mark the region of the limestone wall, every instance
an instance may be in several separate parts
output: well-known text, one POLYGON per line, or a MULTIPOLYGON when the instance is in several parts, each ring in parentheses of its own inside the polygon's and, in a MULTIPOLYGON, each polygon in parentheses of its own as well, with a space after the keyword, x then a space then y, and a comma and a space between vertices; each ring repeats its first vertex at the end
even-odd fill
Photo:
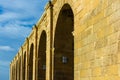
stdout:
MULTIPOLYGON (((54 70, 55 64, 54 66, 55 60, 54 62, 55 51, 56 49, 54 45, 55 45, 56 26, 58 25, 58 20, 61 12, 65 4, 69 5, 73 13, 73 19, 74 24, 72 25, 74 29, 74 31, 72 31, 72 33, 74 37, 74 57, 73 55, 74 61, 74 80, 120 80, 120 28, 120 0, 52 0, 52 2, 47 2, 49 3, 45 6, 45 10, 42 16, 36 25, 34 26, 32 31, 30 35, 26 38, 25 42, 21 47, 17 54, 13 60, 10 65, 10 79, 13 80, 19 79, 21 80, 38 80, 38 75, 39 77, 38 70, 38 59, 39 51, 38 53, 40 39, 43 31, 45 31, 47 37, 46 40, 46 80, 55 80, 54 74, 55 68, 54 70), (29 79, 29 66, 30 52, 31 44, 35 45, 34 46, 33 59, 33 75, 32 79, 29 79), (26 54, 26 65, 25 69, 23 69, 24 54, 26 54), (25 79, 23 77, 23 70, 27 70, 25 72, 25 79)), ((69 22, 65 24, 67 25, 68 24, 69 26, 69 22)), ((67 7, 63 9, 67 10, 67 7)), ((62 40, 60 43, 62 44, 62 40)), ((64 22, 64 17, 63 20, 64 22)), ((64 39, 64 34, 63 37, 64 39)), ((60 66, 62 65, 57 65, 60 66)))

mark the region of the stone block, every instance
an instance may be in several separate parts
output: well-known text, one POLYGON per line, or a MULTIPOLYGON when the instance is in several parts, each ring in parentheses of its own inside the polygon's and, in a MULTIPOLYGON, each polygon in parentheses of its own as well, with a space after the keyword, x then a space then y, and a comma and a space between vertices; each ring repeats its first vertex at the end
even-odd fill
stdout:
POLYGON ((107 38, 101 38, 103 39, 99 39, 95 44, 95 49, 98 49, 106 46, 108 42, 107 38))
POLYGON ((108 50, 108 54, 116 54, 118 51, 118 43, 115 43, 108 46, 109 47, 108 50))
POLYGON ((102 59, 102 65, 103 67, 111 65, 111 55, 105 55, 102 59))
POLYGON ((91 69, 84 69, 80 71, 80 77, 82 78, 89 77, 91 74, 91 69))
MULTIPOLYGON (((99 21, 93 25, 93 32, 98 32, 99 35, 99 32, 97 31, 102 30, 107 26, 108 22, 107 20, 109 19, 106 18, 104 19, 103 19, 100 21, 99 21)), ((100 17, 101 19, 101 16, 100 17)))
POLYGON ((91 29, 87 29, 81 33, 81 39, 85 38, 92 34, 92 29, 90 28, 91 29))
POLYGON ((111 64, 113 65, 117 64, 117 54, 111 54, 111 64))
POLYGON ((100 67, 95 67, 97 68, 93 68, 92 71, 92 76, 95 77, 101 76, 102 72, 102 68, 100 67))
POLYGON ((114 28, 114 32, 120 31, 120 26, 119 28, 120 22, 120 18, 119 20, 112 24, 110 25, 114 28))
POLYGON ((111 76, 114 75, 118 75, 118 65, 111 65, 107 67, 107 75, 111 76))
POLYGON ((114 23, 120 19, 120 9, 118 10, 113 13, 112 14, 109 18, 109 22, 110 24, 114 23))
MULTIPOLYGON (((116 32, 108 36, 108 45, 109 45, 113 44, 117 42, 119 38, 119 32, 116 32)), ((114 29, 113 28, 113 30, 114 30, 114 29)))

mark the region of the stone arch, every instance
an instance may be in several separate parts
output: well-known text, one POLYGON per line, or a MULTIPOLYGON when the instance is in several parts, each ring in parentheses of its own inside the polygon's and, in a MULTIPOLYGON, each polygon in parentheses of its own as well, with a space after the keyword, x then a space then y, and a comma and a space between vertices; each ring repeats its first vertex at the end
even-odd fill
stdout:
POLYGON ((19 80, 21 80, 21 57, 18 59, 20 59, 19 62, 19 80))
POLYGON ((29 73, 28 80, 32 80, 33 76, 33 59, 34 47, 33 42, 30 47, 29 62, 29 71, 28 75, 29 73))
POLYGON ((26 67, 26 52, 24 52, 23 59, 23 72, 22 76, 23 74, 23 79, 21 80, 25 80, 26 67))
MULTIPOLYGON (((61 3, 58 3, 61 5, 57 5, 57 7, 60 7, 58 8, 54 7, 52 8, 56 10, 53 12, 53 16, 55 12, 55 17, 53 17, 54 19, 54 23, 56 24, 52 24, 55 26, 54 29, 55 30, 58 20, 59 16, 60 13, 64 5, 67 4, 69 5, 73 13, 74 16, 76 14, 76 10, 74 6, 73 5, 73 1, 71 0, 64 0, 60 1, 61 3)), ((57 2, 54 4, 55 7, 56 5, 55 4, 58 4, 57 2)))
POLYGON ((38 80, 46 80, 46 46, 47 36, 45 31, 42 31, 39 42, 38 53, 38 80))
POLYGON ((12 66, 12 76, 11 76, 12 78, 10 78, 14 80, 14 76, 16 75, 14 74, 15 66, 14 65, 12 66), (14 75, 14 76, 13 75, 14 75))
POLYGON ((16 70, 15 74, 16 74, 14 78, 15 78, 15 80, 19 79, 18 78, 18 66, 19 68, 18 59, 16 62, 16 66, 15 70, 16 68, 15 72, 16 70))
POLYGON ((14 65, 14 69, 13 76, 13 80, 16 80, 17 78, 17 68, 15 63, 14 65))
POLYGON ((72 10, 69 4, 64 4, 61 10, 60 11, 57 22, 56 27, 54 41, 54 49, 55 47, 54 54, 54 80, 74 80, 74 37, 72 33, 74 30, 74 15, 72 10))

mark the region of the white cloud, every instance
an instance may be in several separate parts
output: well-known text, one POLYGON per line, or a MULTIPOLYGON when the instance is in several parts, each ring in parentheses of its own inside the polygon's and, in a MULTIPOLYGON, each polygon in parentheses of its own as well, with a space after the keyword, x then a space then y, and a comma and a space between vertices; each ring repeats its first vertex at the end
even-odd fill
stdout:
POLYGON ((0 46, 0 50, 5 51, 13 51, 14 49, 12 47, 8 46, 0 46))
POLYGON ((41 15, 42 12, 43 14, 44 6, 48 0, 13 0, 15 1, 11 0, 1 0, 3 1, 0 0, 0 3, 1 9, 2 7, 5 12, 1 15, 0 16, 0 21, 5 21, 3 20, 7 21, 5 20, 16 19, 17 18, 18 19, 31 17, 35 17, 36 18, 35 22, 36 21, 38 20, 40 15, 41 15))
POLYGON ((3 22, 8 21, 13 19, 17 19, 21 16, 20 15, 13 12, 6 12, 8 13, 1 14, 0 17, 0 22, 3 22), (19 16, 19 17, 18 18, 18 16, 19 16))
POLYGON ((39 0, 41 1, 37 0, 13 0, 15 1, 11 0, 0 0, 0 7, 4 9, 1 10, 4 10, 2 14, 0 14, 0 37, 3 36, 1 37, 13 38, 17 39, 18 38, 22 38, 20 37, 24 38, 27 37, 31 30, 30 26, 31 27, 34 26, 32 25, 36 23, 39 18, 39 16, 43 13, 44 7, 47 1, 48 3, 48 0, 39 0), (29 27, 25 27, 28 25, 30 25, 29 27))
POLYGON ((17 39, 15 38, 24 38, 28 36, 31 31, 31 28, 29 27, 21 26, 20 24, 8 23, 10 24, 6 24, 4 27, 0 27, 0 34, 3 34, 1 35, 0 36, 5 37, 17 39))

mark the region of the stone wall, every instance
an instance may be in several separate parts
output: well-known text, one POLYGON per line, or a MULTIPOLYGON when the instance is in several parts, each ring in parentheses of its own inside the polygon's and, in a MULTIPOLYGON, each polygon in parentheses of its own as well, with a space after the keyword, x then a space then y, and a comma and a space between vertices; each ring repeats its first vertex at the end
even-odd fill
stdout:
MULTIPOLYGON (((40 39, 43 31, 45 31, 46 35, 46 70, 45 79, 42 80, 56 80, 55 74, 56 68, 55 70, 56 63, 58 67, 61 66, 60 69, 67 68, 63 66, 65 65, 59 65, 59 58, 58 61, 58 65, 57 63, 55 55, 56 49, 59 48, 54 46, 57 45, 61 49, 57 50, 57 51, 62 50, 63 52, 62 46, 61 48, 62 44, 69 46, 64 48, 68 50, 73 50, 73 49, 69 48, 72 44, 73 48, 74 46, 74 55, 70 57, 67 57, 70 59, 67 59, 72 61, 73 58, 74 63, 70 63, 73 65, 74 71, 73 70, 74 79, 68 79, 71 80, 120 80, 120 27, 120 0, 53 0, 45 6, 45 10, 43 14, 38 22, 33 28, 33 29, 30 35, 26 38, 25 42, 21 47, 17 54, 13 60, 10 65, 10 79, 13 80, 19 79, 22 80, 38 80, 39 76, 38 72, 39 48, 40 39), (33 75, 32 79, 29 79, 29 71, 30 67, 29 63, 31 52, 30 53, 31 44, 35 45, 34 46, 33 59, 33 75), (68 18, 64 18, 64 16, 60 21, 59 19, 64 10, 68 10, 67 11, 66 13, 69 18, 73 14, 73 25, 70 21, 69 19, 68 22, 64 23, 68 18), (69 35, 66 35, 70 32, 64 32, 70 29, 69 27, 70 25, 74 28, 72 32, 71 33, 74 37, 74 41, 66 41, 63 39, 70 39, 69 35), (26 54, 26 60, 25 69, 23 67, 24 63, 24 54, 26 54), (56 40, 56 36, 60 37, 59 44, 56 40), (23 78, 23 74, 25 70, 25 78, 23 78), (68 5, 70 6, 65 6, 68 5), (64 27, 66 26, 67 28, 64 27)), ((67 72, 65 71, 61 73, 67 74, 67 72)), ((63 55, 58 53, 57 54, 60 54, 56 56, 58 56, 63 55)), ((67 67, 70 68, 70 66, 67 67)), ((65 79, 64 77, 63 80, 65 79)))

